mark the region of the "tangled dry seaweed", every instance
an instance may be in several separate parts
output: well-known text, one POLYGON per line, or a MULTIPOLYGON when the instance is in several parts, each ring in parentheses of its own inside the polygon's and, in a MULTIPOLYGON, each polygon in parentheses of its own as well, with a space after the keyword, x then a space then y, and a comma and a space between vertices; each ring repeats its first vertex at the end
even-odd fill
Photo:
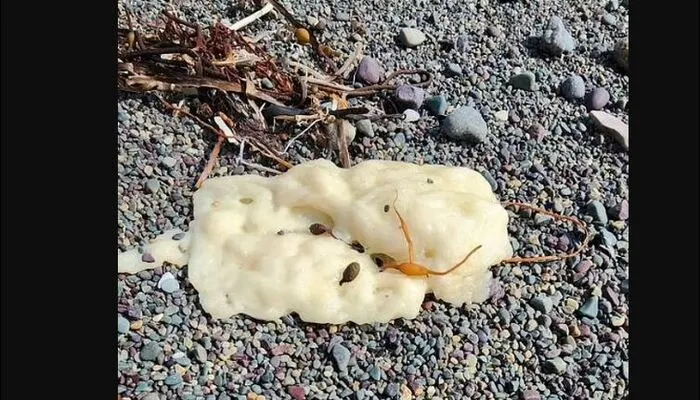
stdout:
POLYGON ((332 149, 337 149, 340 164, 347 169, 351 163, 347 140, 348 125, 344 120, 391 118, 403 118, 402 114, 370 114, 366 107, 349 107, 347 99, 353 97, 372 96, 396 89, 395 78, 407 75, 420 75, 422 80, 417 86, 425 86, 431 82, 431 75, 425 70, 401 70, 389 75, 385 81, 372 86, 353 88, 343 84, 363 52, 360 44, 338 69, 333 57, 338 54, 318 42, 312 31, 298 21, 278 1, 270 0, 257 12, 229 27, 219 22, 208 28, 186 21, 167 11, 149 33, 137 31, 127 9, 128 27, 119 30, 118 87, 124 91, 154 94, 168 109, 193 119, 201 126, 217 135, 218 140, 196 186, 200 186, 210 173, 225 142, 239 146, 239 163, 279 174, 278 170, 243 160, 243 149, 246 144, 284 170, 293 166, 284 158, 292 142, 310 130, 326 126, 313 137, 320 138, 332 149), (321 72, 300 63, 291 61, 280 64, 254 40, 245 36, 236 30, 267 13, 273 7, 288 21, 290 28, 307 30, 310 45, 325 71, 321 72), (170 103, 157 92, 175 92, 185 96, 196 96, 200 104, 193 112, 170 103), (306 129, 283 145, 278 130, 288 130, 290 124, 307 124, 306 129), (274 90, 267 90, 256 85, 265 77, 274 84, 274 90))

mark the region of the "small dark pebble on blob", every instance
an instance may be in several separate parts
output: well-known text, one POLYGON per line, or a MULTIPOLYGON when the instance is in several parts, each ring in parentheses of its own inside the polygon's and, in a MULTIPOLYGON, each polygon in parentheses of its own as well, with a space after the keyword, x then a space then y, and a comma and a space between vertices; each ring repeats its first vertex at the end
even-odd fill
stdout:
POLYGON ((155 262, 155 258, 149 253, 144 253, 141 258, 142 262, 149 263, 153 263, 155 262))
POLYGON ((327 227, 323 225, 318 223, 313 223, 309 228, 310 232, 314 235, 320 235, 329 231, 327 227))
POLYGON ((185 237, 185 232, 180 232, 178 233, 177 233, 172 236, 172 240, 178 241, 185 237))
POLYGON ((360 271, 360 265, 356 262, 351 262, 345 269, 343 273, 341 281, 339 283, 341 286, 346 283, 353 281, 358 275, 360 271))
POLYGON ((360 253, 364 253, 365 251, 365 250, 364 246, 360 243, 357 241, 355 240, 350 243, 350 247, 354 249, 356 251, 360 253))

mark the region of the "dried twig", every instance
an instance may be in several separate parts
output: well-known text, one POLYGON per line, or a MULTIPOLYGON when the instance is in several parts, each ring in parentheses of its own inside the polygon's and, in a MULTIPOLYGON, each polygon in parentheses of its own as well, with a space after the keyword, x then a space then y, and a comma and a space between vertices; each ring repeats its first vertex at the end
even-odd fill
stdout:
POLYGON ((348 121, 343 119, 337 119, 336 122, 337 129, 336 130, 338 145, 339 149, 339 153, 341 164, 343 168, 350 168, 351 162, 348 146, 348 135, 347 130, 353 128, 348 121))
POLYGON ((538 207, 523 203, 517 202, 504 203, 504 207, 511 206, 528 209, 546 215, 550 216, 556 220, 561 220, 569 222, 578 227, 586 235, 582 243, 576 250, 571 253, 559 255, 528 257, 513 257, 502 261, 508 263, 542 262, 545 262, 561 260, 573 257, 577 255, 587 248, 590 238, 590 233, 584 223, 577 218, 558 214, 548 211, 538 207))
POLYGON ((425 78, 424 80, 412 85, 418 87, 424 87, 429 85, 432 80, 432 75, 429 71, 422 69, 416 69, 412 70, 398 70, 388 76, 382 83, 352 90, 346 93, 346 96, 351 97, 372 95, 382 91, 391 90, 395 90, 399 85, 387 83, 401 75, 407 75, 418 74, 425 78))
POLYGON ((318 122, 323 120, 322 118, 318 118, 311 123, 301 132, 288 141, 288 142, 282 152, 282 154, 285 154, 289 149, 293 143, 295 141, 311 129, 318 122))
POLYGON ((244 138, 240 143, 239 148, 239 152, 237 160, 237 161, 239 164, 242 160, 243 162, 243 155, 245 147, 246 142, 244 138))
POLYGON ((224 120, 222 117, 223 113, 219 113, 220 115, 214 117, 214 121, 226 137, 229 143, 236 143, 235 135, 229 126, 224 120))
POLYGON ((196 188, 199 189, 205 180, 208 178, 212 171, 217 159, 224 141, 224 138, 220 136, 211 152, 208 160, 206 165, 195 185, 196 188))
POLYGON ((220 138, 225 138, 225 136, 220 130, 209 124, 205 122, 198 117, 183 109, 174 106, 165 100, 159 95, 154 93, 154 95, 164 106, 170 110, 183 114, 189 117, 199 124, 202 127, 207 129, 216 135, 220 138))
POLYGON ((302 63, 290 60, 285 61, 285 62, 288 66, 300 69, 306 73, 309 73, 313 75, 317 78, 326 81, 330 78, 329 77, 321 73, 314 70, 314 69, 303 64, 302 63))
POLYGON ((221 90, 227 92, 245 93, 247 95, 276 105, 283 106, 283 104, 267 94, 257 91, 253 93, 246 93, 240 84, 221 80, 183 76, 161 76, 157 77, 147 76, 134 76, 125 79, 125 83, 127 87, 144 92, 153 90, 157 90, 165 92, 172 91, 176 92, 191 93, 201 88, 212 88, 221 90))
POLYGON ((355 49, 353 53, 346 61, 340 69, 336 72, 335 76, 331 78, 331 80, 341 76, 343 79, 347 79, 353 65, 355 61, 359 58, 362 53, 363 48, 364 44, 360 42, 355 44, 355 49))
POLYGON ((273 169, 254 163, 243 160, 240 160, 240 163, 243 165, 260 170, 271 173, 276 174, 281 174, 282 172, 273 169))
POLYGON ((351 87, 331 82, 326 79, 319 79, 312 77, 307 77, 307 84, 318 86, 324 89, 333 89, 334 91, 342 93, 353 92, 355 89, 351 87))
MULTIPOLYGON (((292 168, 293 165, 282 159, 278 156, 264 144, 252 137, 248 139, 250 145, 257 151, 267 157, 275 161, 279 164, 287 168, 292 168)), ((220 130, 209 124, 201 120, 201 119, 186 111, 173 106, 163 99, 160 95, 154 94, 168 109, 182 112, 185 115, 193 119, 203 127, 206 128, 216 134, 220 140, 225 140, 227 137, 220 130)), ((240 136, 236 135, 235 138, 238 143, 240 143, 244 140, 240 136)))
POLYGON ((309 120, 314 120, 319 118, 319 117, 318 113, 313 115, 279 115, 274 117, 273 119, 279 121, 290 121, 299 122, 309 120))
POLYGON ((266 3, 264 7, 250 15, 232 24, 225 24, 230 30, 236 31, 246 26, 260 18, 274 9, 274 6, 270 3, 266 3))
POLYGON ((127 61, 134 58, 149 55, 179 54, 185 54, 191 57, 195 60, 195 70, 198 77, 203 77, 203 68, 200 56, 192 50, 181 47, 168 47, 166 48, 152 48, 136 50, 119 55, 122 60, 127 61))

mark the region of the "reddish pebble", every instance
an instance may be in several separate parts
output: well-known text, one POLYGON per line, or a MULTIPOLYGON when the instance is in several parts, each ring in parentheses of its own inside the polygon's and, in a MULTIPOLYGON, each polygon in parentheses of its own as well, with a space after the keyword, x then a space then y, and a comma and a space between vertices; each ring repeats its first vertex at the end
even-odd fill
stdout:
POLYGON ((286 349, 284 346, 280 345, 273 347, 270 350, 270 351, 272 355, 277 356, 284 354, 284 353, 286 349))
POLYGON ((547 134, 547 131, 541 124, 537 123, 533 123, 528 129, 528 133, 530 133, 531 137, 537 140, 537 141, 541 141, 547 134))
POLYGON ((526 390, 522 392, 522 397, 521 395, 522 400, 540 400, 540 395, 537 391, 533 390, 526 390))
POLYGON ((292 396, 293 399, 298 400, 305 400, 306 396, 305 391, 302 387, 298 386, 292 386, 288 387, 288 392, 290 396, 292 396))
POLYGON ((625 199, 619 204, 617 208, 618 218, 620 220, 627 220, 629 217, 629 204, 627 200, 625 199))
POLYGON ((585 324, 581 324, 579 328, 581 335, 581 336, 586 337, 590 336, 591 332, 591 331, 589 326, 585 324))
POLYGON ((610 286, 606 286, 604 290, 606 296, 615 307, 618 307, 620 304, 620 302, 618 294, 616 293, 614 288, 610 286))

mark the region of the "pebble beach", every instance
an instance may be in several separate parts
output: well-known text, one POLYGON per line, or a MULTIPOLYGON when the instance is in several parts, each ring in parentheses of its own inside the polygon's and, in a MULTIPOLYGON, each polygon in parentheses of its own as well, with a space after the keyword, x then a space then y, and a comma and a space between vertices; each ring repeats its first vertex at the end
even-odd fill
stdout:
MULTIPOLYGON (((282 3, 300 20, 314 27, 319 40, 347 56, 362 42, 365 58, 353 75, 357 86, 378 82, 386 74, 403 69, 426 69, 434 78, 426 88, 417 88, 409 77, 389 98, 403 110, 404 118, 354 122, 356 133, 349 146, 352 163, 375 159, 469 167, 482 173, 500 200, 526 202, 585 221, 593 237, 587 251, 561 262, 494 265, 491 298, 483 303, 456 307, 428 297, 418 318, 371 325, 309 325, 293 315, 266 323, 238 315, 224 320, 211 319, 199 304, 197 292, 188 281, 187 270, 165 265, 133 275, 118 275, 117 334, 118 372, 117 392, 121 400, 418 399, 618 400, 628 398, 628 206, 628 93, 627 58, 628 10, 626 1, 539 2, 482 0, 398 1, 369 0, 345 3, 322 0, 301 0, 282 3)), ((192 193, 217 138, 192 120, 165 109, 155 96, 120 92, 118 99, 118 248, 122 251, 142 245, 171 228, 185 231, 192 218, 192 193)), ((172 10, 185 20, 208 26, 218 21, 236 22, 262 7, 253 1, 160 1, 132 0, 128 4, 140 24, 155 20, 165 10, 172 10)), ((569 252, 579 244, 570 229, 541 214, 512 214, 508 230, 515 253, 521 256, 569 252)), ((309 48, 297 43, 285 20, 273 11, 241 30, 278 59, 316 65, 309 48)), ((245 155, 255 165, 240 163, 237 145, 223 146, 211 176, 253 174, 272 176, 254 165, 275 166, 254 153, 245 155)), ((305 135, 290 145, 287 159, 293 164, 328 156, 305 135)), ((119 26, 127 26, 123 4, 119 4, 119 26)), ((377 105, 371 98, 357 98, 352 103, 377 105)), ((174 104, 185 97, 172 95, 174 104)), ((304 130, 299 125, 290 137, 304 130)))

